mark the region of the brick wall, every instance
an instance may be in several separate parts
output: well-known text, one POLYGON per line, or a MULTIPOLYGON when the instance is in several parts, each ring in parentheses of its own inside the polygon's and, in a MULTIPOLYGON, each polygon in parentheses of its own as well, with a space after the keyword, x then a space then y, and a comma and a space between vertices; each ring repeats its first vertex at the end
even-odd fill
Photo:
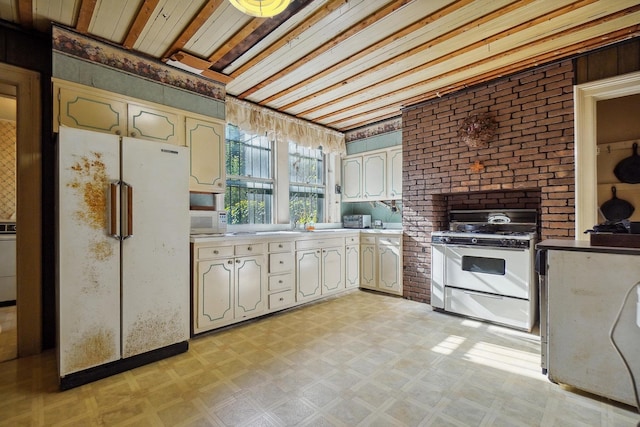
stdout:
POLYGON ((446 229, 448 209, 519 208, 534 208, 538 210, 541 238, 572 238, 574 234, 574 139, 573 70, 571 61, 567 60, 535 69, 452 94, 403 110, 403 186, 404 270, 403 285, 405 298, 430 303, 430 231, 446 229), (460 123, 469 115, 486 112, 493 114, 499 123, 497 133, 486 147, 470 148, 459 140, 457 133, 460 123), (477 161, 485 167, 477 173, 470 167, 477 161))

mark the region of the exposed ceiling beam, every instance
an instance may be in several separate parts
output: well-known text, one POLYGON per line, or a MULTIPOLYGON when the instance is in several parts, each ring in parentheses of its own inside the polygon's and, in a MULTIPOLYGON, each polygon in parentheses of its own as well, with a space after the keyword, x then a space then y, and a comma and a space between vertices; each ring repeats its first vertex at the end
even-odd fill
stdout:
POLYGON ((83 0, 81 3, 76 26, 76 30, 81 33, 86 34, 88 31, 94 11, 96 6, 97 0, 83 0))
POLYGON ((182 32, 180 35, 168 49, 163 56, 163 60, 177 52, 183 49, 186 44, 206 22, 220 6, 224 0, 209 0, 203 6, 190 23, 182 32))
MULTIPOLYGON (((551 62, 558 59, 575 55, 640 35, 640 23, 602 36, 595 37, 577 43, 516 62, 460 81, 454 84, 449 85, 400 101, 393 101, 388 104, 389 107, 400 109, 443 96, 450 93, 462 90, 468 87, 503 77, 507 75, 522 71, 532 67, 551 62)), ((419 82, 407 88, 418 88, 425 85, 473 68, 485 61, 478 61, 419 82)), ((365 115, 369 112, 360 112, 351 116, 338 119, 325 123, 326 126, 340 128, 344 131, 359 127, 354 125, 347 128, 343 128, 337 125, 365 115)), ((366 101, 349 107, 351 108, 341 110, 342 113, 370 104, 370 102, 366 101)), ((383 98, 390 98, 393 94, 383 95, 383 98)), ((376 107, 369 111, 377 111, 376 107)))
POLYGON ((19 0, 18 5, 18 12, 21 25, 26 28, 33 28, 33 9, 32 0, 19 0))
POLYGON ((301 35, 327 16, 347 2, 347 0, 330 0, 329 2, 318 9, 308 18, 271 45, 249 60, 230 74, 231 78, 236 78, 266 58, 274 52, 291 42, 301 35))
POLYGON ((144 0, 144 2, 141 6, 131 27, 123 43, 123 47, 127 49, 132 49, 159 2, 159 0, 144 0))
MULTIPOLYGON (((490 44, 531 27, 536 23, 547 21, 568 12, 566 9, 573 9, 573 5, 568 6, 554 10, 539 17, 515 26, 492 36, 483 39, 430 61, 386 79, 384 83, 377 83, 349 93, 346 97, 353 97, 392 82, 397 81, 412 74, 417 73, 461 55, 490 44)), ((507 56, 519 52, 532 46, 542 45, 560 36, 580 31, 598 24, 604 20, 616 18, 627 14, 623 11, 608 15, 610 18, 604 17, 578 26, 567 29, 560 33, 547 36, 509 50, 501 54, 489 55, 475 64, 479 65, 501 57, 507 56)), ((344 101, 345 97, 343 97, 339 100, 335 100, 316 107, 312 108, 300 113, 300 115, 305 116, 321 110, 327 107, 344 101)), ((593 2, 595 0, 583 0, 579 3, 585 5, 593 2)), ((379 69, 384 63, 372 68, 379 69)), ((369 73, 375 70, 367 70, 369 73)))
POLYGON ((299 68, 324 53, 334 48, 344 41, 368 27, 388 16, 399 8, 403 7, 415 0, 394 0, 386 6, 370 15, 349 28, 336 37, 311 52, 303 58, 297 61, 258 83, 239 95, 238 97, 242 99, 263 88, 299 68))
MULTIPOLYGON (((448 15, 473 2, 475 0, 459 0, 449 5, 448 5, 410 25, 407 26, 385 38, 367 47, 339 62, 302 81, 263 100, 260 104, 267 104, 310 84, 322 78, 327 76, 352 62, 356 61, 394 42, 447 15, 448 15)), ((291 108, 309 98, 304 97, 298 101, 288 104, 291 108)))

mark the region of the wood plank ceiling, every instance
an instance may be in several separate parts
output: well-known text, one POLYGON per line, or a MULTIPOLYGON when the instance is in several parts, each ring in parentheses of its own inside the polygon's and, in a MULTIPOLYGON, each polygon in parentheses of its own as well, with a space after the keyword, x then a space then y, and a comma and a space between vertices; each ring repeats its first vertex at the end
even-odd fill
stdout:
POLYGON ((640 35, 640 0, 293 0, 285 12, 271 19, 255 18, 242 14, 226 0, 0 0, 0 19, 45 32, 56 22, 153 58, 183 67, 227 84, 227 94, 341 131, 346 131, 399 115, 402 107, 445 94, 474 84, 640 35))

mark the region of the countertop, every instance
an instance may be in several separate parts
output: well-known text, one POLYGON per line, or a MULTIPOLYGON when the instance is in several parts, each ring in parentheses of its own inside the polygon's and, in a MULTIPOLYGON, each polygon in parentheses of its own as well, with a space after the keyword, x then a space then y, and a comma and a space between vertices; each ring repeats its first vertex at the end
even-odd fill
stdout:
POLYGON ((610 253, 617 254, 640 255, 640 248, 624 247, 618 247, 600 246, 592 245, 590 241, 586 240, 552 239, 540 241, 536 246, 536 249, 557 250, 589 252, 610 253))
POLYGON ((302 238, 320 238, 330 236, 334 234, 356 234, 361 233, 377 235, 402 235, 402 229, 362 229, 340 228, 329 228, 327 229, 317 229, 312 231, 296 230, 279 230, 267 231, 245 232, 240 231, 221 234, 205 235, 193 235, 189 238, 191 243, 215 242, 231 239, 235 240, 246 239, 256 239, 291 238, 295 239, 302 238))

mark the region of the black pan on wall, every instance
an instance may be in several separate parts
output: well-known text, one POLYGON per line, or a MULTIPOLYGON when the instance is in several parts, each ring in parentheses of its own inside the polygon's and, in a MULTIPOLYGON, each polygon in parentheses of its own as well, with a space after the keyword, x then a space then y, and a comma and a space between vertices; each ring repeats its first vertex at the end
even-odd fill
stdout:
POLYGON ((636 183, 640 183, 640 155, 638 155, 638 144, 633 142, 632 151, 633 149, 632 155, 622 160, 615 166, 614 171, 615 176, 622 182, 635 184, 636 183))
POLYGON ((602 204, 601 209, 602 213, 608 221, 620 221, 624 219, 628 219, 632 215, 634 211, 634 206, 629 203, 628 201, 618 198, 616 194, 616 187, 613 185, 611 189, 612 193, 612 198, 602 204))

